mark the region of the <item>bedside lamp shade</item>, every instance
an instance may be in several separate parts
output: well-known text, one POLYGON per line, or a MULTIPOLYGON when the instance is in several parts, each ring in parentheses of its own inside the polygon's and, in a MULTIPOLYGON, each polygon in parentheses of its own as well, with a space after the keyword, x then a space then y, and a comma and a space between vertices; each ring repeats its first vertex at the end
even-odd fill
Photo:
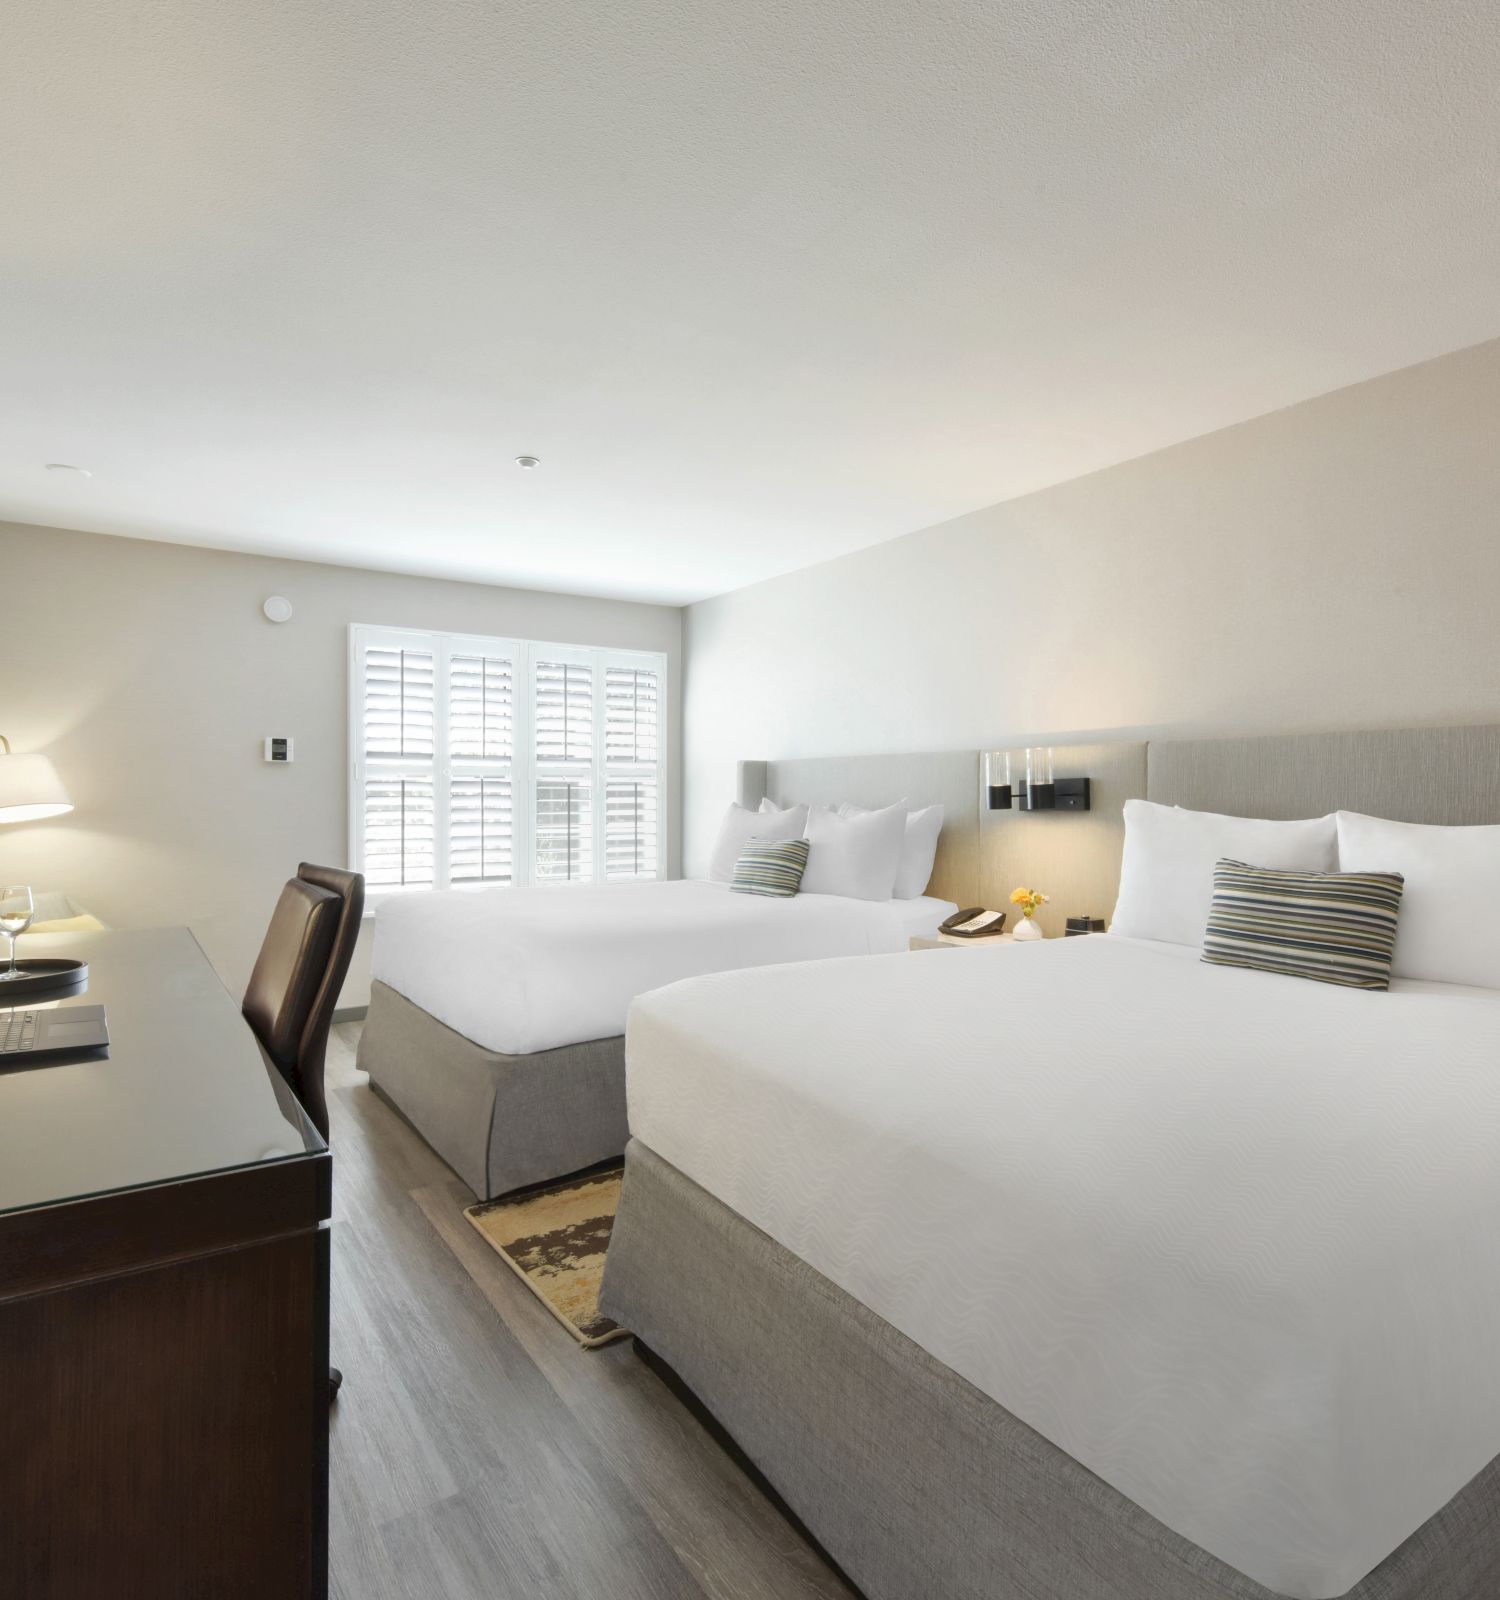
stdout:
POLYGON ((50 760, 42 754, 13 754, 7 741, 0 735, 0 799, 0 824, 31 821, 63 814, 72 810, 73 806, 50 760))

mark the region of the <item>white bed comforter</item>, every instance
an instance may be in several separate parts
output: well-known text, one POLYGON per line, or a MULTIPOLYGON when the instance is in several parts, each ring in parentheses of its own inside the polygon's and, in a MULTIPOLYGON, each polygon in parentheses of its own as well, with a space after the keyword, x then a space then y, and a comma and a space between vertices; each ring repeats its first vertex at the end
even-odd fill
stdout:
POLYGON ((623 1033, 629 1004, 638 994, 685 977, 747 966, 903 950, 914 933, 931 932, 956 906, 932 897, 876 902, 813 894, 782 898, 733 893, 719 882, 676 880, 599 886, 564 886, 421 892, 393 897, 377 909, 371 976, 401 993, 439 1020, 490 1051, 522 1054, 623 1033))
POLYGON ((707 977, 644 996, 631 1011, 627 1048, 630 1127, 643 1142, 1163 1522, 1272 1590, 1299 1598, 1341 1596, 1468 1482, 1500 1449, 1500 993, 1411 983, 1379 995, 1198 963, 1194 951, 1097 936, 1001 950, 946 951, 707 977))

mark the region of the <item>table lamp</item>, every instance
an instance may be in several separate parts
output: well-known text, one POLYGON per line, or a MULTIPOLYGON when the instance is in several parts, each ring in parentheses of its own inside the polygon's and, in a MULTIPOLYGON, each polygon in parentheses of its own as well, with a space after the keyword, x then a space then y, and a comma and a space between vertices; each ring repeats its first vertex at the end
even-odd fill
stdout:
POLYGON ((0 824, 32 821, 64 814, 72 810, 73 806, 50 760, 42 754, 14 754, 7 739, 0 734, 0 824))

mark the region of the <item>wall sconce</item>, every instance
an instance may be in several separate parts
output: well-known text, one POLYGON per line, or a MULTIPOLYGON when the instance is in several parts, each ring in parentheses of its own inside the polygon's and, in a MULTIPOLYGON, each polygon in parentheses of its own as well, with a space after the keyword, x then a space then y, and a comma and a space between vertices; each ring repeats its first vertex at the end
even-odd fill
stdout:
POLYGON ((1013 805, 1013 790, 1011 770, 1011 756, 1009 751, 989 751, 984 754, 984 778, 988 808, 992 810, 1011 810, 1013 805))
POLYGON ((1091 802, 1089 778, 1055 778, 1053 747, 1032 747, 1025 750, 1021 766, 1025 776, 1018 783, 1013 776, 1011 751, 985 752, 984 765, 987 802, 989 810, 1040 810, 1089 811, 1091 802))
POLYGON ((67 813, 74 808, 49 758, 40 754, 13 754, 8 740, 0 735, 0 824, 32 821, 67 813))

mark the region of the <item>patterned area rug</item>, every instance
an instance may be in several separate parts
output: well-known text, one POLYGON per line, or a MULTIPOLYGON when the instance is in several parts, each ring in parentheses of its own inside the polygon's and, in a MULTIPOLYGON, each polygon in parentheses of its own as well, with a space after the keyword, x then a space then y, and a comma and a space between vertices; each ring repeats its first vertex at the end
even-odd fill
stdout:
POLYGON ((621 1168, 614 1167, 580 1179, 570 1179, 521 1196, 476 1204, 465 1211, 467 1219, 584 1348, 595 1348, 628 1333, 598 1311, 599 1287, 620 1192, 621 1168))

